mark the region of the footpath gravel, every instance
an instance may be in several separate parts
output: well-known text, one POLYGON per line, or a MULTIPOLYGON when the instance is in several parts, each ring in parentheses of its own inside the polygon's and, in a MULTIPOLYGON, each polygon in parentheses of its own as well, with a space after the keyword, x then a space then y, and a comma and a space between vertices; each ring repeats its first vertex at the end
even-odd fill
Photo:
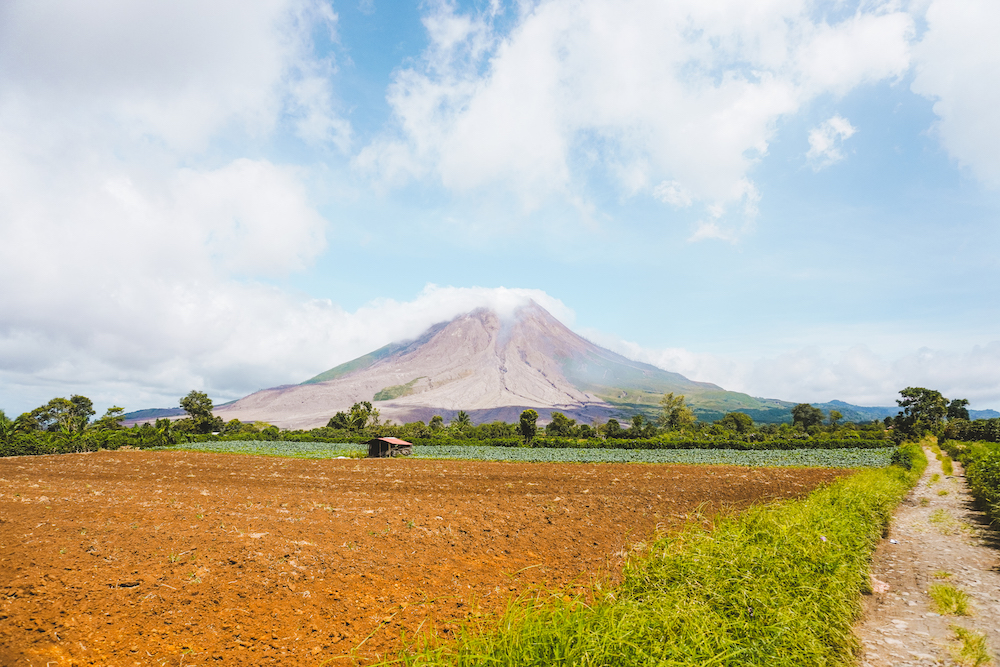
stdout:
POLYGON ((933 452, 925 450, 930 462, 921 480, 897 510, 888 535, 878 547, 873 562, 873 594, 866 596, 863 620, 855 629, 862 646, 860 661, 862 667, 953 665, 996 665, 1000 638, 1000 534, 989 527, 983 514, 975 508, 959 463, 954 462, 954 475, 945 475, 933 452), (965 592, 971 600, 971 614, 966 616, 939 615, 928 591, 933 584, 948 584, 965 592), (956 626, 985 634, 991 662, 968 660, 959 654, 960 642, 954 630, 956 626))

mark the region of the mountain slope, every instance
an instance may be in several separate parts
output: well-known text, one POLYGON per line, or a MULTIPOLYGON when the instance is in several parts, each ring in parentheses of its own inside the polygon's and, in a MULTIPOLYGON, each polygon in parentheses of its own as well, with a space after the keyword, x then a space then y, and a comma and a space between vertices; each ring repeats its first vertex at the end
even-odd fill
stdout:
POLYGON ((534 408, 545 421, 554 409, 583 421, 631 416, 637 411, 652 413, 664 392, 684 393, 701 419, 714 419, 731 410, 742 409, 760 420, 786 419, 791 403, 758 399, 637 362, 595 345, 577 335, 532 301, 507 319, 483 308, 434 326, 414 341, 392 344, 317 375, 303 383, 259 391, 216 411, 223 419, 262 420, 284 427, 307 428, 322 425, 335 413, 359 401, 373 401, 384 419, 399 421, 428 420, 437 413, 449 419, 462 409, 477 422, 496 420, 516 421, 522 409, 534 408))

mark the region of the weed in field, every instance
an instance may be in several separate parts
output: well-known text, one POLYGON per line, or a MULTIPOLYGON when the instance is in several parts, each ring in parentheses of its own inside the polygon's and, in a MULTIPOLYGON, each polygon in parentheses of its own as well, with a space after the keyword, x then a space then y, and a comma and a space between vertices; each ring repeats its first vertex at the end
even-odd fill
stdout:
POLYGON ((176 563, 178 559, 177 555, 173 553, 170 553, 168 557, 168 561, 171 563, 176 563))
POLYGON ((950 535, 965 531, 969 531, 970 528, 958 520, 946 509, 940 508, 931 513, 928 520, 933 525, 944 535, 950 535))
POLYGON ((202 580, 198 577, 196 572, 192 572, 190 575, 189 582, 192 583, 198 583, 198 584, 202 583, 202 580))
POLYGON ((928 486, 932 485, 940 480, 941 476, 937 473, 933 473, 928 483, 928 486))
POLYGON ((939 570, 934 573, 934 578, 939 579, 946 579, 951 577, 953 573, 943 570, 939 570))
POLYGON ((960 643, 958 647, 953 650, 953 654, 957 662, 964 667, 982 667, 992 662, 984 633, 969 629, 956 625, 952 625, 951 629, 960 643))
POLYGON ((925 507, 929 506, 929 499, 925 497, 921 497, 919 501, 920 505, 920 506, 925 507))
POLYGON ((943 584, 937 583, 931 585, 927 592, 933 600, 936 612, 942 615, 946 615, 967 616, 971 614, 969 597, 965 592, 949 584, 943 584))
POLYGON ((953 463, 951 457, 945 456, 942 460, 942 470, 945 475, 951 476, 954 472, 953 467, 953 463))
POLYGON ((944 489, 940 489, 937 493, 938 496, 946 496, 950 493, 948 491, 944 489))

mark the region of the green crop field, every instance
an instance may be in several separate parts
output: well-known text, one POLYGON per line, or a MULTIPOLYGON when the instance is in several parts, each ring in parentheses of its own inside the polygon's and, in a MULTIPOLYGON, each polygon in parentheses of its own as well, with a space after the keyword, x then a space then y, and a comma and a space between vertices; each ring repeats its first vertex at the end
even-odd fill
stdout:
POLYGON ((889 465, 894 448, 851 450, 802 449, 794 450, 738 450, 722 449, 716 450, 698 449, 657 450, 532 448, 483 447, 479 446, 434 446, 414 448, 414 457, 423 458, 462 459, 497 461, 607 463, 633 462, 638 463, 667 463, 760 466, 799 466, 856 468, 865 467, 884 467, 889 465))
MULTIPOLYGON (((797 466, 859 468, 877 468, 889 465, 893 448, 850 450, 801 449, 797 450, 710 450, 700 449, 654 450, 536 448, 520 448, 477 446, 415 446, 413 457, 424 459, 456 459, 490 461, 601 463, 665 463, 761 466, 797 466)), ((216 442, 189 443, 170 448, 192 451, 319 459, 343 457, 356 458, 364 456, 367 451, 366 445, 353 443, 295 442, 279 441, 218 441, 216 442)))

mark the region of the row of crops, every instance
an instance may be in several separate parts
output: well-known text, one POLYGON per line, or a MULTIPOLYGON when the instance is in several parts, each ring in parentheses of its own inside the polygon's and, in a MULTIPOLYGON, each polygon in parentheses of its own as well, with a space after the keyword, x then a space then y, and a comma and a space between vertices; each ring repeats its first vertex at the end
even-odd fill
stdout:
MULTIPOLYGON (((863 467, 884 467, 889 465, 894 450, 891 446, 875 449, 835 449, 755 450, 712 449, 681 449, 659 450, 539 448, 519 448, 476 446, 415 446, 413 456, 422 459, 450 459, 522 462, 617 463, 656 463, 764 466, 863 467)), ((348 443, 242 441, 219 441, 215 442, 190 443, 179 446, 188 451, 227 453, 321 459, 343 457, 355 458, 366 456, 366 446, 348 443)))

